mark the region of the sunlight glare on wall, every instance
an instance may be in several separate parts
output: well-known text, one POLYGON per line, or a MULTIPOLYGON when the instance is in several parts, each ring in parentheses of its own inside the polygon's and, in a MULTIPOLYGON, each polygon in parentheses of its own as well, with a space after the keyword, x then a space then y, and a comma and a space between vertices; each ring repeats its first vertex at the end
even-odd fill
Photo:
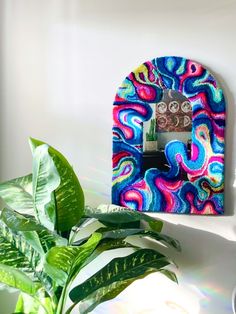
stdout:
POLYGON ((115 314, 154 314, 158 313, 165 314, 200 314, 200 309, 199 302, 202 296, 194 290, 173 282, 161 274, 156 273, 149 276, 142 280, 139 280, 135 282, 118 296, 117 298, 109 302, 107 302, 99 306, 93 313, 96 314, 110 313, 115 314))

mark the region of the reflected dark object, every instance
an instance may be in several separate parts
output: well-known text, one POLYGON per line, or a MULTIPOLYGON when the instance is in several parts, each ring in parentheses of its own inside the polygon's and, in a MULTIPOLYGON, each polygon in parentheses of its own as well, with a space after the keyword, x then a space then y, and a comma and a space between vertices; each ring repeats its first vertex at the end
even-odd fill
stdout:
MULTIPOLYGON (((142 174, 144 177, 146 171, 151 168, 155 168, 161 171, 168 172, 170 168, 170 167, 166 158, 164 151, 157 151, 155 152, 145 152, 143 153, 142 168, 142 174)), ((182 169, 181 170, 179 175, 179 179, 181 180, 188 181, 187 173, 182 169)), ((190 154, 190 150, 188 153, 190 154)))

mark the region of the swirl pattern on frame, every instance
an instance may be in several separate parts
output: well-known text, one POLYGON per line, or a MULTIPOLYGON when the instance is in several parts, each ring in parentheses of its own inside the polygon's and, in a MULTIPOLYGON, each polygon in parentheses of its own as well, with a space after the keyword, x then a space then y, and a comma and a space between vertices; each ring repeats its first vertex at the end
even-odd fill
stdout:
POLYGON ((194 61, 179 57, 161 57, 144 63, 128 75, 119 88, 115 98, 113 112, 113 172, 112 203, 140 211, 146 211, 191 214, 222 214, 224 197, 224 159, 225 101, 223 92, 214 78, 203 66, 194 61), (192 128, 191 157, 188 153, 186 145, 180 141, 170 141, 165 147, 164 153, 169 165, 169 172, 162 171, 157 168, 151 168, 142 173, 143 143, 143 123, 151 118, 153 111, 151 104, 155 104, 161 101, 165 89, 177 91, 187 98, 192 107, 192 128), (179 175, 181 171, 186 172, 188 180, 183 180, 179 175))

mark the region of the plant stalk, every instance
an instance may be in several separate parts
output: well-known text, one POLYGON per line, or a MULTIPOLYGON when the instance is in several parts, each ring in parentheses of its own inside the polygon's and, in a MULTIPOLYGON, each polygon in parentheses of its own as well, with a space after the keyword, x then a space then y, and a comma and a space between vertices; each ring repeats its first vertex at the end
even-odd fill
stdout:
MULTIPOLYGON (((78 303, 73 303, 68 309, 65 313, 66 314, 70 314, 71 312, 77 304, 78 303)), ((78 314, 79 314, 79 313, 78 312, 78 314)))
POLYGON ((65 304, 67 292, 68 283, 66 283, 62 291, 58 304, 56 312, 56 314, 63 314, 63 311, 65 304))

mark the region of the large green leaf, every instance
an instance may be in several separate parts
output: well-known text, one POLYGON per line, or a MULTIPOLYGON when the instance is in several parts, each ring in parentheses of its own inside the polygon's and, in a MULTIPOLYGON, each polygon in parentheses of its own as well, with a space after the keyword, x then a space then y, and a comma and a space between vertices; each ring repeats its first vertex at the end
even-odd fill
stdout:
POLYGON ((17 184, 23 187, 25 191, 29 193, 31 196, 32 194, 32 174, 30 174, 16 178, 10 181, 14 181, 17 184))
POLYGON ((16 212, 11 209, 7 208, 4 208, 1 213, 1 220, 11 229, 15 231, 40 231, 45 229, 45 227, 39 224, 36 219, 32 216, 25 216, 22 214, 16 212))
POLYGON ((40 254, 29 245, 25 243, 23 239, 17 235, 11 233, 11 231, 3 226, 1 226, 0 237, 0 264, 4 264, 4 265, 12 267, 25 273, 29 275, 32 280, 41 280, 41 276, 40 271, 43 269, 40 266, 41 263, 40 254))
MULTIPOLYGON (((155 231, 143 229, 115 229, 105 228, 101 228, 96 231, 102 234, 102 240, 101 240, 99 245, 104 244, 102 243, 106 240, 113 239, 124 239, 129 236, 134 236, 136 235, 140 237, 148 237, 165 244, 176 249, 177 251, 181 251, 181 247, 180 246, 179 241, 178 241, 171 237, 155 231)), ((74 246, 79 245, 83 243, 87 240, 88 237, 79 240, 73 243, 74 246)))
POLYGON ((174 248, 178 251, 181 251, 180 242, 171 237, 167 235, 157 232, 151 230, 139 229, 126 229, 110 230, 106 230, 106 228, 102 228, 97 230, 97 231, 102 233, 103 237, 103 239, 120 239, 125 238, 129 236, 137 235, 141 237, 149 237, 158 241, 162 242, 167 245, 174 248))
POLYGON ((150 228, 155 231, 160 232, 163 226, 163 222, 145 214, 122 207, 113 205, 106 206, 104 205, 96 209, 94 209, 87 207, 85 214, 88 217, 95 218, 105 225, 120 228, 137 228, 138 226, 137 224, 133 224, 143 220, 148 223, 150 228))
POLYGON ((75 303, 80 302, 99 289, 112 284, 115 282, 121 282, 133 278, 137 278, 143 275, 147 272, 153 271, 161 269, 171 263, 169 259, 163 255, 151 249, 141 249, 129 255, 124 257, 114 259, 110 262, 104 267, 84 282, 71 290, 70 295, 71 300, 75 303))
POLYGON ((0 184, 0 196, 8 206, 17 211, 28 213, 32 213, 33 211, 33 202, 32 193, 32 174, 25 176, 5 182, 0 184))
POLYGON ((127 242, 123 239, 101 239, 101 240, 96 248, 90 256, 89 256, 84 265, 87 265, 100 255, 102 253, 106 251, 123 248, 124 249, 129 248, 127 249, 134 248, 132 249, 136 249, 140 248, 136 246, 128 242, 127 242))
POLYGON ((39 253, 34 251, 30 246, 23 242, 21 237, 16 234, 12 233, 9 229, 2 225, 1 224, 0 237, 0 263, 15 267, 24 271, 30 272, 34 271, 32 265, 38 265, 40 258, 39 253))
POLYGON ((14 211, 8 208, 4 208, 1 213, 1 219, 6 225, 11 230, 16 232, 27 240, 29 244, 31 244, 38 252, 43 254, 47 252, 50 248, 57 245, 61 246, 67 244, 67 240, 61 237, 55 233, 47 229, 36 221, 33 217, 25 216, 14 211))
POLYGON ((101 253, 105 251, 110 250, 122 248, 138 248, 138 247, 130 243, 126 242, 123 238, 119 239, 103 238, 102 238, 99 244, 96 249, 97 252, 98 250, 98 253, 101 253))
POLYGON ((73 280, 83 266, 87 259, 93 252, 97 245, 101 239, 102 235, 98 233, 94 233, 88 240, 88 241, 79 247, 72 246, 56 247, 53 248, 47 253, 45 261, 46 261, 45 265, 45 269, 49 276, 54 279, 56 283, 62 286, 69 282, 69 281, 73 280))
MULTIPOLYGON (((56 212, 56 229, 60 231, 65 231, 69 230, 78 223, 84 212, 84 195, 78 179, 73 169, 64 156, 59 152, 53 148, 54 147, 49 146, 49 153, 53 160, 58 172, 60 176, 61 181, 59 186, 54 193, 55 194, 56 212)), ((40 146, 46 143, 32 138, 30 140, 31 147, 33 151, 39 146, 40 146)))
MULTIPOLYGON (((155 269, 149 269, 151 270, 147 271, 142 275, 138 277, 134 277, 130 279, 119 281, 114 282, 110 285, 101 288, 97 290, 86 298, 80 302, 79 310, 80 314, 85 314, 89 313, 97 306, 103 302, 110 300, 116 297, 126 288, 135 281, 143 278, 152 273, 158 271, 155 269)), ((159 272, 161 272, 169 278, 174 281, 177 282, 177 278, 173 272, 165 269, 160 269, 159 272)), ((69 310, 68 313, 70 313, 69 310)))
POLYGON ((3 264, 0 263, 0 282, 1 282, 9 286, 17 289, 28 294, 33 295, 37 292, 37 290, 40 286, 39 284, 32 281, 26 274, 21 271, 14 268, 14 267, 3 264))
MULTIPOLYGON (((95 307, 104 302, 112 299, 119 295, 124 289, 128 287, 131 283, 140 278, 133 278, 131 279, 115 282, 112 284, 101 288, 97 290, 86 298, 80 302, 79 309, 79 313, 82 314, 86 314, 91 312, 95 307)), ((148 272, 144 275, 148 275, 149 273, 148 272)), ((70 313, 69 310, 68 313, 70 313)))
POLYGON ((48 151, 49 146, 45 144, 39 146, 34 150, 33 155, 33 195, 34 207, 36 211, 37 216, 40 222, 46 227, 53 230, 55 222, 51 220, 48 214, 47 209, 47 205, 52 203, 54 199, 53 191, 59 186, 60 182, 60 178, 53 160, 48 151))
POLYGON ((49 277, 44 272, 43 267, 43 263, 45 252, 52 244, 52 239, 48 240, 48 235, 41 232, 43 231, 14 231, 10 229, 2 222, 0 225, 0 263, 13 267, 26 273, 32 280, 36 281, 40 281, 45 287, 49 292, 51 288, 51 281, 49 277))

